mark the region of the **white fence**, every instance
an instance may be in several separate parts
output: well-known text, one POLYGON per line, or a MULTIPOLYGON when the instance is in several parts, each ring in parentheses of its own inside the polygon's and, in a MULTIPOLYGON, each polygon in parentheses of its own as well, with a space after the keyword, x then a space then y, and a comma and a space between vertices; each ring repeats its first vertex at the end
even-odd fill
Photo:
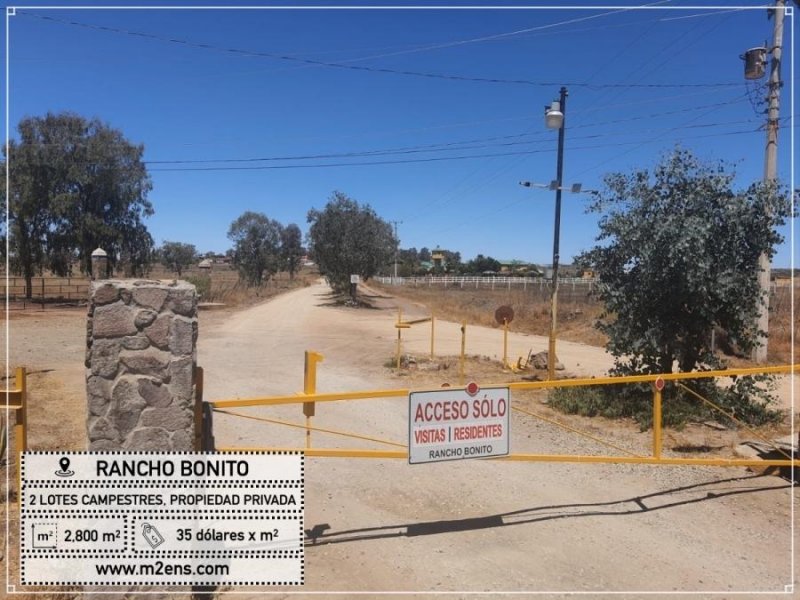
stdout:
MULTIPOLYGON (((483 289, 521 288, 526 291, 528 288, 549 289, 552 283, 551 279, 541 277, 537 278, 504 276, 485 277, 475 276, 428 276, 424 277, 374 277, 375 281, 382 284, 418 287, 431 287, 435 286, 483 289)), ((597 284, 596 280, 581 278, 559 278, 559 289, 569 286, 573 289, 580 289, 587 292, 591 292, 597 284)))

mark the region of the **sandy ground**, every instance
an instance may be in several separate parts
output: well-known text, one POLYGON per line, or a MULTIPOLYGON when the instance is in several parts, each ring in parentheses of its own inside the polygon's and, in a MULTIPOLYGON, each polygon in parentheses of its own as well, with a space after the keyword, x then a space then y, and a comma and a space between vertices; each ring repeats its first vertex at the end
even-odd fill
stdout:
MULTIPOLYGON (((306 459, 306 529, 326 525, 325 533, 306 549, 306 591, 411 592, 543 592, 592 591, 600 598, 602 591, 723 593, 783 592, 795 580, 791 560, 791 500, 798 494, 784 479, 733 469, 551 463, 509 463, 477 460, 410 466, 404 460, 306 459)), ((206 373, 206 399, 294 393, 302 389, 303 350, 316 350, 326 357, 319 367, 318 391, 404 387, 404 380, 383 366, 394 354, 396 309, 354 309, 334 306, 325 286, 317 285, 280 296, 264 304, 239 312, 201 312, 198 358, 206 373)), ((81 312, 65 312, 62 316, 16 316, 11 322, 11 363, 52 371, 31 377, 31 427, 39 449, 58 446, 58 436, 69 438, 68 447, 76 447, 83 434, 82 393, 85 324, 81 312), (52 395, 55 390, 71 410, 35 401, 52 395)), ((404 399, 319 403, 313 425, 352 431, 403 443, 407 435, 407 407, 404 399)), ((596 454, 605 452, 596 444, 529 417, 513 417, 511 449, 521 452, 596 454)), ((214 424, 219 446, 303 446, 303 432, 218 413, 214 424)), ((562 342, 557 353, 572 375, 599 375, 611 362, 600 348, 562 342)), ((502 355, 502 332, 470 326, 467 335, 468 354, 502 355)), ((459 325, 438 323, 436 354, 456 354, 460 343, 459 325)), ((429 351, 427 324, 404 331, 404 349, 421 355, 429 351)), ((534 336, 511 335, 510 356, 546 349, 546 339, 534 336)), ((245 413, 303 422, 299 405, 277 409, 238 409, 245 413)), ((366 447, 374 444, 314 433, 314 443, 330 447, 366 447)), ((647 449, 648 432, 614 441, 633 451, 647 449)))

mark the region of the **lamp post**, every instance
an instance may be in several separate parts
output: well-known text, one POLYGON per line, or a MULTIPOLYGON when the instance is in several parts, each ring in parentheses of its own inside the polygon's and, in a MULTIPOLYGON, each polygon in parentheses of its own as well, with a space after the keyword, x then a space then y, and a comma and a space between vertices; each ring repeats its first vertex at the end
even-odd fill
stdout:
POLYGON ((558 140, 555 211, 552 276, 551 305, 551 322, 549 334, 548 355, 548 380, 555 380, 556 344, 557 314, 558 282, 559 254, 561 203, 563 168, 563 159, 565 126, 566 98, 568 94, 566 87, 561 87, 559 101, 552 103, 545 111, 545 118, 546 126, 551 129, 558 129, 558 140))

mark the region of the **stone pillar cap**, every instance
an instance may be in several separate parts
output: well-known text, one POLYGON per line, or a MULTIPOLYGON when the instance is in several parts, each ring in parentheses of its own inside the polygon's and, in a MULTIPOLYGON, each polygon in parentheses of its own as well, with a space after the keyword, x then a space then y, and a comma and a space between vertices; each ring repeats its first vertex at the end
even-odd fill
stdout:
POLYGON ((107 257, 107 252, 101 248, 99 247, 92 252, 91 256, 94 257, 107 257))

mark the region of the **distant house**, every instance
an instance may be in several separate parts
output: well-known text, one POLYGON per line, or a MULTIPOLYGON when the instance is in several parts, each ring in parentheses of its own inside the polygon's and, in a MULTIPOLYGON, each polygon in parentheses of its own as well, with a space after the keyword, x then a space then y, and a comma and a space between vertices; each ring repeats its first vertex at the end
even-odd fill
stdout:
POLYGON ((500 266, 500 272, 506 274, 525 275, 523 276, 537 277, 542 275, 542 271, 537 265, 519 260, 514 259, 510 260, 499 260, 500 266))
POLYGON ((197 266, 201 269, 211 269, 213 263, 212 259, 208 258, 201 260, 197 266))
POLYGON ((438 248, 432 251, 431 256, 432 268, 446 268, 446 256, 445 251, 438 248))

